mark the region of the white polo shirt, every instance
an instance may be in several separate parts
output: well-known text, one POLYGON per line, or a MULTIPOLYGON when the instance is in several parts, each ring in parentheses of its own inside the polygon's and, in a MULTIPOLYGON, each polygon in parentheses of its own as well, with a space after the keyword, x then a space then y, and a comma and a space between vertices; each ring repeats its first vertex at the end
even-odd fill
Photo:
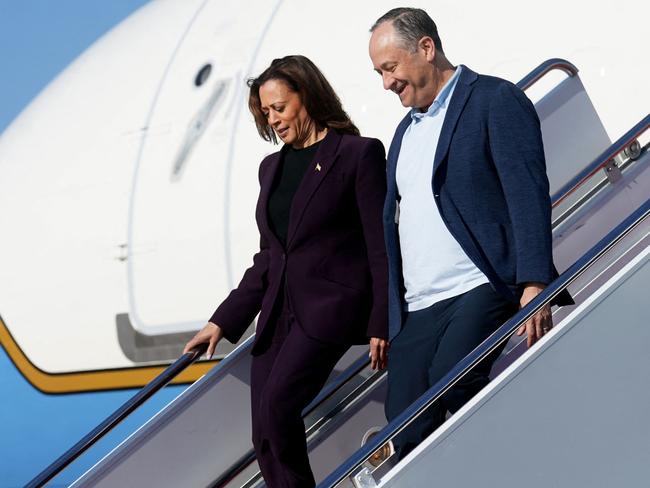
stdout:
POLYGON ((399 237, 401 249, 406 306, 408 311, 417 311, 428 307, 439 301, 459 295, 489 281, 485 275, 475 266, 448 230, 439 213, 433 194, 432 181, 434 157, 448 105, 459 78, 462 67, 458 67, 454 74, 442 89, 425 114, 416 109, 411 110, 412 121, 404 134, 396 170, 397 187, 400 196, 398 220, 399 237))

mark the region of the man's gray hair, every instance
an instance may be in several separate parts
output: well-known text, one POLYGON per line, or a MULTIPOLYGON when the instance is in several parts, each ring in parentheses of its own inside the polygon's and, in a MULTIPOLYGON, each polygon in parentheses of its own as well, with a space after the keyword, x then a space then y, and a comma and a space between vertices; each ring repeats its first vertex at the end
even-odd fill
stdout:
POLYGON ((374 32, 377 27, 386 22, 391 21, 397 35, 403 42, 404 47, 412 51, 416 51, 418 43, 423 37, 427 36, 433 39, 436 48, 439 52, 444 53, 435 23, 431 18, 424 10, 416 8, 406 8, 405 7, 392 9, 379 18, 371 27, 370 32, 374 32))

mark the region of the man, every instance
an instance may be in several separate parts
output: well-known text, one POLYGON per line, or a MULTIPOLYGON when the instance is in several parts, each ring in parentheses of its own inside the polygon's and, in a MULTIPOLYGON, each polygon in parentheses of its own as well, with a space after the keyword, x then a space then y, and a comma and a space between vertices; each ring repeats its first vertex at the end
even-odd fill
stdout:
MULTIPOLYGON (((552 263, 551 210, 540 127, 535 109, 523 92, 505 80, 477 74, 465 66, 454 67, 446 58, 434 21, 422 9, 396 8, 383 15, 372 27, 369 51, 375 70, 382 76, 384 88, 398 94, 402 105, 411 109, 396 129, 387 160, 388 188, 384 211, 385 236, 389 262, 389 325, 392 342, 389 355, 386 415, 391 421, 519 309, 535 297, 558 275, 552 263)), ((488 374, 498 351, 444 395, 439 403, 393 440, 399 456, 403 456, 443 422, 447 411, 455 412, 489 381, 488 374)), ((517 331, 518 335, 526 334, 529 347, 552 328, 550 304, 517 331)), ((572 303, 567 293, 557 304, 572 303)))

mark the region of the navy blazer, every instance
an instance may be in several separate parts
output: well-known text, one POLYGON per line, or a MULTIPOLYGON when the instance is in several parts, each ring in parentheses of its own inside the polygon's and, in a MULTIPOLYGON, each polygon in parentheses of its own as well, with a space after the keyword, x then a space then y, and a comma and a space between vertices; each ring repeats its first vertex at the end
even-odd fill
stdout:
MULTIPOLYGON (((548 284, 557 276, 552 257, 551 207, 539 119, 533 105, 523 92, 510 82, 495 77, 480 75, 464 66, 450 101, 434 158, 432 181, 432 191, 441 216, 448 229, 474 264, 486 275, 494 289, 511 301, 518 301, 523 290, 521 285, 526 282, 539 282, 548 284)), ((410 112, 398 125, 389 151, 387 165, 387 195, 384 208, 385 238, 389 262, 389 326, 391 339, 401 330, 404 307, 404 291, 397 224, 399 197, 396 181, 396 168, 403 135, 411 121, 410 112)), ((566 292, 556 303, 561 305, 573 303, 566 292)))
POLYGON ((388 338, 387 305, 387 261, 383 237, 382 212, 386 189, 385 150, 380 140, 342 134, 330 129, 319 147, 296 192, 291 205, 286 250, 268 226, 268 200, 281 160, 281 151, 270 155, 262 161, 259 169, 260 191, 256 212, 256 219, 260 234, 260 251, 253 257, 253 264, 245 273, 240 283, 217 309, 210 320, 221 327, 228 341, 237 342, 259 312, 256 333, 256 343, 267 325, 280 288, 286 282, 286 293, 297 321, 308 336, 331 343, 346 344, 367 342, 368 337, 388 338))

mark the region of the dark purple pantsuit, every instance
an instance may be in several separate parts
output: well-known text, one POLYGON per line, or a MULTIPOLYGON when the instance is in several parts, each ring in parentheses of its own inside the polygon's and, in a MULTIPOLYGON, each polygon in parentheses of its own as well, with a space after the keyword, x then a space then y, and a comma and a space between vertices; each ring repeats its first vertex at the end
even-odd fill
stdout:
POLYGON ((297 324, 285 299, 274 325, 273 335, 260 348, 260 353, 253 358, 251 372, 251 401, 253 442, 258 463, 265 480, 277 480, 270 486, 303 487, 313 487, 315 483, 308 461, 304 424, 300 413, 315 397, 323 386, 334 367, 346 350, 348 346, 325 343, 307 336, 297 324))
POLYGON ((379 140, 340 134, 331 129, 320 145, 292 201, 286 246, 282 246, 269 227, 267 212, 269 194, 281 160, 281 152, 265 157, 260 166, 260 195, 256 211, 256 218, 260 233, 260 249, 238 286, 217 309, 210 320, 221 327, 228 341, 236 342, 259 312, 253 351, 254 359, 251 373, 253 440, 265 481, 270 488, 313 487, 314 481, 308 462, 301 412, 320 390, 338 360, 351 344, 367 342, 369 337, 387 338, 387 262, 383 237, 382 212, 386 183, 384 148, 379 140))

